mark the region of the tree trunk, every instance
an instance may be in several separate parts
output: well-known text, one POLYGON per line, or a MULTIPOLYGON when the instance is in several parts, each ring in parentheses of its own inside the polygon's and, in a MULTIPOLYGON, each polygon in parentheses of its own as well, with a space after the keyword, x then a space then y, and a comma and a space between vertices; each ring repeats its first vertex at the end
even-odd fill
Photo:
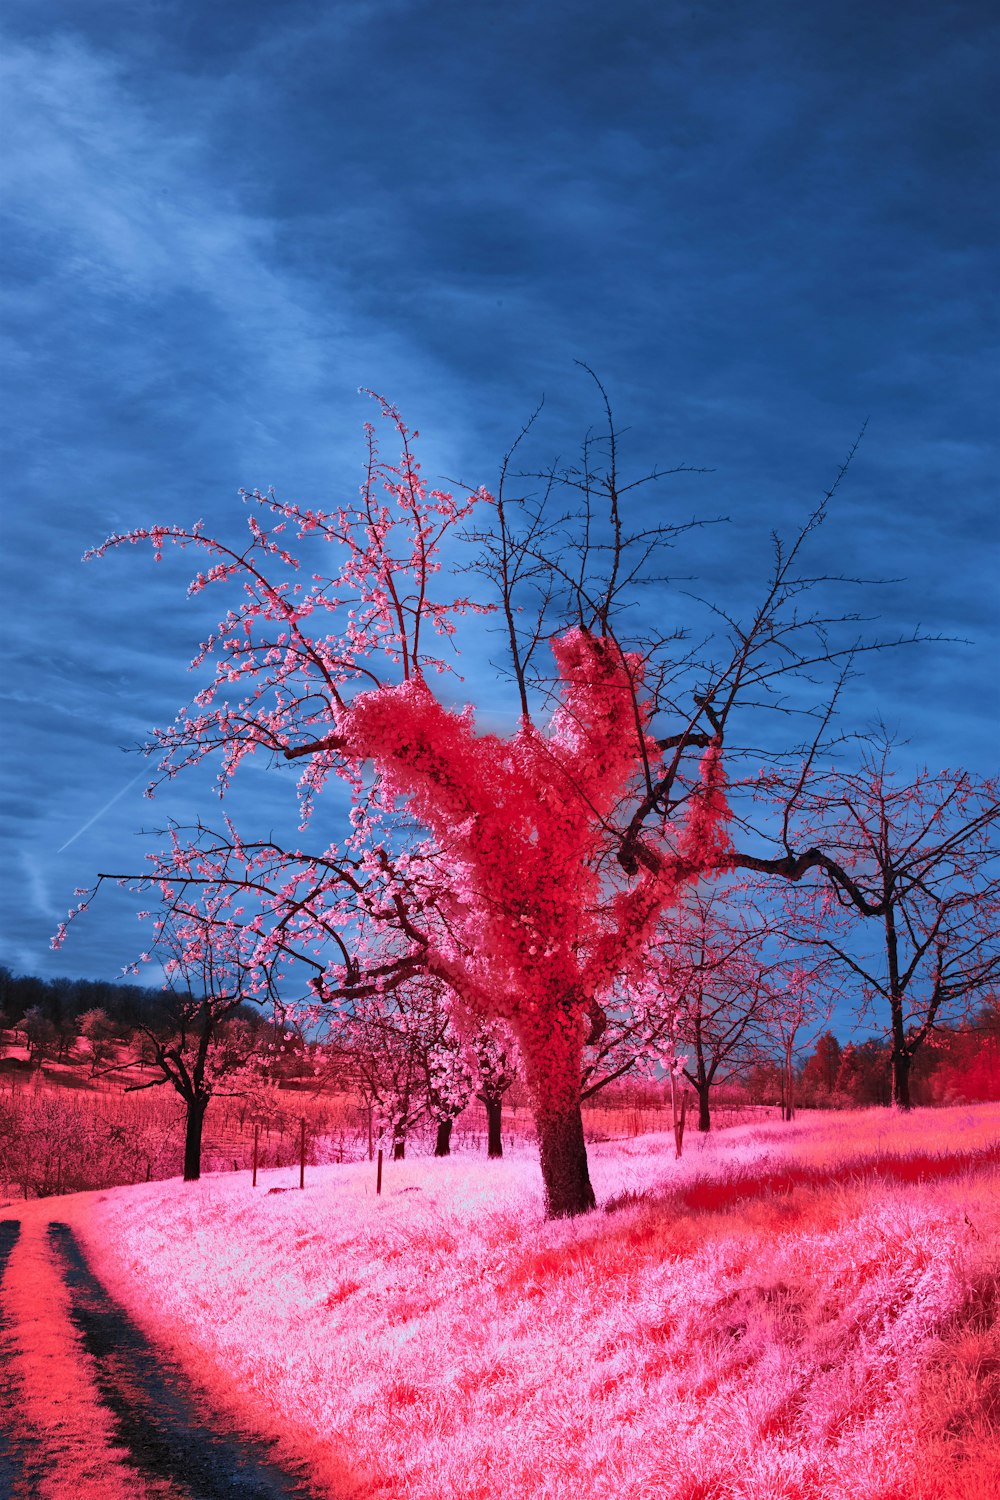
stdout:
POLYGON ((894 1050, 891 1057, 891 1103, 898 1108, 906 1110, 911 1109, 910 1074, 912 1058, 907 1052, 894 1050))
POLYGON ((515 1027, 531 1097, 539 1148, 547 1218, 572 1217, 595 1208, 596 1201, 589 1177, 580 1103, 586 1007, 574 996, 567 996, 562 1004, 540 1006, 533 1014, 518 1018, 515 1027))
POLYGON ((502 1158, 503 1152, 501 1132, 502 1098, 489 1099, 485 1101, 488 1129, 488 1158, 495 1159, 502 1158))
POLYGON ((450 1155, 450 1140, 454 1121, 450 1119, 438 1120, 435 1148, 434 1153, 435 1157, 445 1157, 450 1155))
POLYGON ((710 1132, 711 1128, 710 1101, 710 1087, 706 1084, 697 1088, 699 1105, 698 1128, 699 1132, 704 1133, 710 1132))
POLYGON ((536 1110, 535 1119, 539 1142, 541 1167, 545 1189, 547 1218, 569 1217, 588 1212, 597 1205, 589 1174, 580 1105, 578 1101, 562 1110, 536 1110))
POLYGON ((183 1181, 196 1181, 200 1180, 203 1124, 209 1100, 201 1097, 187 1101, 183 1181))
POLYGON ((403 1160, 405 1157, 405 1134, 398 1132, 394 1132, 393 1141, 392 1160, 403 1160))

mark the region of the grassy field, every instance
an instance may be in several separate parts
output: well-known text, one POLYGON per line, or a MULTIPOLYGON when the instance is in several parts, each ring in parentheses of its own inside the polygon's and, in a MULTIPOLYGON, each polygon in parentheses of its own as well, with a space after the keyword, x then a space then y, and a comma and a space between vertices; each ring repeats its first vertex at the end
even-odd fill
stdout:
POLYGON ((306 1460, 320 1493, 418 1500, 987 1500, 1000 1490, 1000 1105, 899 1115, 878 1110, 733 1129, 693 1142, 678 1163, 664 1134, 596 1145, 590 1151, 600 1210, 576 1222, 545 1223, 537 1163, 526 1145, 494 1164, 472 1156, 387 1163, 381 1198, 368 1162, 316 1167, 299 1193, 285 1170, 265 1175, 255 1194, 245 1176, 214 1176, 186 1188, 176 1180, 61 1201, 110 1287, 140 1323, 175 1354, 224 1411, 306 1460))

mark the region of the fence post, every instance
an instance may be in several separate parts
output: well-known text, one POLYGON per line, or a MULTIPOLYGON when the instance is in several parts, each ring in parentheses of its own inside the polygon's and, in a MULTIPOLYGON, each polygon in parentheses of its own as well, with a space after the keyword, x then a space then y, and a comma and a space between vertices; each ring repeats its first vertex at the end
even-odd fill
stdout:
POLYGON ((254 1128, 252 1178, 252 1185, 255 1189, 257 1185, 259 1134, 260 1128, 259 1123, 255 1123, 254 1128))
POLYGON ((300 1119, 300 1173, 299 1188, 303 1190, 304 1186, 305 1159, 306 1157, 306 1121, 304 1117, 300 1119))
POLYGON ((383 1152, 381 1148, 378 1150, 377 1163, 377 1169, 376 1192, 377 1196, 381 1195, 382 1176, 383 1152))

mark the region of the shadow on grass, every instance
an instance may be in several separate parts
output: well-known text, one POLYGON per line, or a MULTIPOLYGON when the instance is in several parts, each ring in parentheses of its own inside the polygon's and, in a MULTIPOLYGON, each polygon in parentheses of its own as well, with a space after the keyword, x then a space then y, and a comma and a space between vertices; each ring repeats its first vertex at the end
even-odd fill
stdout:
POLYGON ((826 1166, 808 1164, 738 1168, 721 1180, 704 1178, 646 1193, 627 1192, 609 1200, 604 1206, 606 1214, 638 1205, 682 1208, 690 1213, 719 1212, 756 1200, 786 1197, 798 1190, 822 1191, 827 1188, 927 1184, 991 1167, 1000 1168, 1000 1144, 977 1150, 957 1153, 935 1152, 858 1157, 826 1166))

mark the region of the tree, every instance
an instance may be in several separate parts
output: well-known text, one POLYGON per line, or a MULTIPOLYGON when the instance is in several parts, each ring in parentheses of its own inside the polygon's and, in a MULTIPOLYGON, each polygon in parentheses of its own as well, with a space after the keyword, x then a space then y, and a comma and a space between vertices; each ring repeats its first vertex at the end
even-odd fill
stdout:
POLYGON ((432 979, 418 978, 395 990, 390 1006, 369 1003, 362 1007, 356 1032, 355 1056, 367 1046, 370 1053, 360 1064, 368 1077, 368 1095, 383 1101, 395 1093, 402 1106, 398 1158, 402 1156, 406 1128, 425 1111, 436 1124, 435 1157, 448 1156, 454 1122, 468 1104, 473 1092, 473 1070, 464 1038, 458 1034, 443 986, 432 979), (416 1093, 423 1103, 412 1110, 414 1072, 417 1079, 416 1093), (400 1074, 407 1078, 405 1089, 399 1090, 400 1074), (384 1087, 387 1074, 392 1080, 389 1091, 384 1087))
MULTIPOLYGON (((543 472, 541 501, 511 501, 507 455, 497 496, 475 489, 464 504, 423 484, 407 429, 392 406, 380 404, 403 446, 398 464, 381 460, 373 427, 367 426, 369 457, 360 503, 326 511, 306 509, 257 492, 247 495, 249 541, 237 546, 193 528, 159 526, 110 537, 94 554, 146 538, 160 558, 165 541, 208 554, 190 592, 239 581, 243 591, 195 660, 215 662, 213 679, 154 742, 165 776, 218 752, 222 787, 260 749, 307 764, 300 783, 305 816, 331 775, 353 788, 355 830, 342 848, 330 844, 313 854, 198 827, 192 839, 214 872, 195 878, 172 846, 151 877, 180 889, 193 878, 251 891, 267 915, 257 958, 311 965, 317 997, 334 1005, 385 992, 420 974, 441 982, 468 1013, 507 1022, 516 1036, 534 1111, 548 1214, 571 1215, 594 1206, 579 1109, 584 1044, 604 1025, 603 1002, 639 971, 657 920, 689 886, 742 862, 729 845, 722 744, 732 720, 785 682, 811 683, 825 663, 848 665, 862 645, 831 646, 829 613, 803 611, 802 548, 825 515, 824 500, 788 549, 776 541, 774 570, 761 603, 745 621, 717 609, 715 647, 692 651, 682 632, 633 629, 630 611, 657 577, 660 556, 697 522, 626 529, 622 517, 627 485, 619 478, 616 433, 605 396, 606 437, 587 439, 579 467, 543 472), (435 636, 450 644, 459 621, 498 608, 521 716, 510 736, 477 733, 473 715, 430 684, 446 666, 427 646, 435 636), (494 600, 440 599, 435 592, 441 548, 464 522, 494 600), (290 527, 303 547, 330 547, 340 563, 304 586, 280 534, 290 527), (574 516, 549 503, 559 490, 574 496, 574 516)), ((814 857, 805 856, 753 857, 754 865, 796 880, 814 857)))
POLYGON ((183 1181, 200 1180, 203 1130, 208 1105, 216 1095, 243 1092, 260 1049, 260 1033, 241 1014, 249 1004, 260 1004, 269 997, 268 976, 262 973, 256 954, 257 932, 239 923, 240 912, 224 897, 200 905, 176 901, 157 921, 155 947, 142 958, 148 963, 156 952, 162 953, 167 987, 160 1017, 138 1027, 147 1044, 146 1057, 160 1071, 160 1078, 126 1087, 126 1093, 170 1084, 183 1100, 186 1112, 183 1181))
POLYGON ((502 1113, 504 1097, 517 1079, 516 1044, 512 1035, 500 1022, 481 1022, 476 1028, 470 1044, 476 1059, 479 1079, 475 1097, 484 1104, 487 1115, 487 1154, 489 1159, 501 1159, 503 1154, 502 1133, 502 1113))
POLYGON ((1000 1099, 1000 996, 991 992, 967 1022, 937 1039, 935 1066, 930 1078, 930 1089, 935 1101, 942 1103, 983 1101, 1000 1099))
POLYGON ((96 1007, 85 1012, 79 1017, 78 1024, 79 1034, 87 1039, 90 1047, 91 1061, 90 1069, 92 1078, 114 1053, 115 1029, 104 1008, 96 1007))
POLYGON ((36 1065, 46 1058, 53 1056, 57 1045, 57 1033, 55 1025, 44 1013, 40 1006, 35 1005, 25 1011, 21 1021, 21 1029, 24 1033, 29 1055, 36 1065))
POLYGON ((941 1024, 960 1016, 1000 976, 1000 783, 961 771, 923 772, 909 780, 901 780, 891 769, 891 744, 867 750, 858 771, 811 772, 796 779, 793 813, 832 852, 842 877, 805 890, 815 901, 832 895, 851 922, 849 933, 802 938, 824 948, 846 974, 861 982, 860 1020, 887 1013, 892 1103, 904 1109, 911 1105, 910 1075, 914 1057, 941 1024))
POLYGON ((425 1018, 413 1004, 413 994, 402 990, 391 994, 366 997, 364 1005, 355 1003, 349 1011, 342 1011, 329 1026, 325 1048, 327 1060, 349 1076, 364 1100, 376 1135, 391 1140, 392 1160, 404 1160, 408 1132, 426 1113, 428 1074, 425 1018))
POLYGON ((835 1092, 841 1064, 841 1050, 839 1041, 833 1032, 828 1030, 817 1039, 813 1052, 806 1060, 802 1073, 802 1087, 814 1094, 830 1096, 835 1092))
POLYGON ((829 966, 821 962, 809 967, 793 959, 780 973, 777 983, 781 996, 781 1003, 772 1010, 771 1029, 779 1045, 782 1119, 787 1122, 794 1119, 796 1104, 796 1050, 809 1044, 829 1016, 831 1003, 823 1004, 819 997, 824 985, 824 972, 829 966), (801 1037, 804 1029, 807 1037, 801 1037))
POLYGON ((454 1122, 468 1104, 473 1092, 474 1076, 461 1041, 446 1027, 426 1055, 426 1094, 427 1108, 436 1125, 435 1157, 450 1156, 450 1142, 454 1122))
POLYGON ((771 977, 771 962, 764 952, 769 930, 749 900, 744 900, 734 911, 728 902, 696 891, 682 904, 676 921, 661 936, 657 951, 663 982, 677 998, 676 1044, 679 1050, 691 1049, 679 1070, 695 1090, 699 1106, 698 1131, 707 1133, 711 1127, 711 1092, 714 1086, 731 1080, 737 1073, 764 1054, 777 992, 771 977))
POLYGON ((876 1037, 859 1044, 847 1043, 842 1053, 835 1087, 836 1093, 845 1095, 860 1106, 880 1105, 887 1106, 891 1098, 888 1050, 876 1037))

